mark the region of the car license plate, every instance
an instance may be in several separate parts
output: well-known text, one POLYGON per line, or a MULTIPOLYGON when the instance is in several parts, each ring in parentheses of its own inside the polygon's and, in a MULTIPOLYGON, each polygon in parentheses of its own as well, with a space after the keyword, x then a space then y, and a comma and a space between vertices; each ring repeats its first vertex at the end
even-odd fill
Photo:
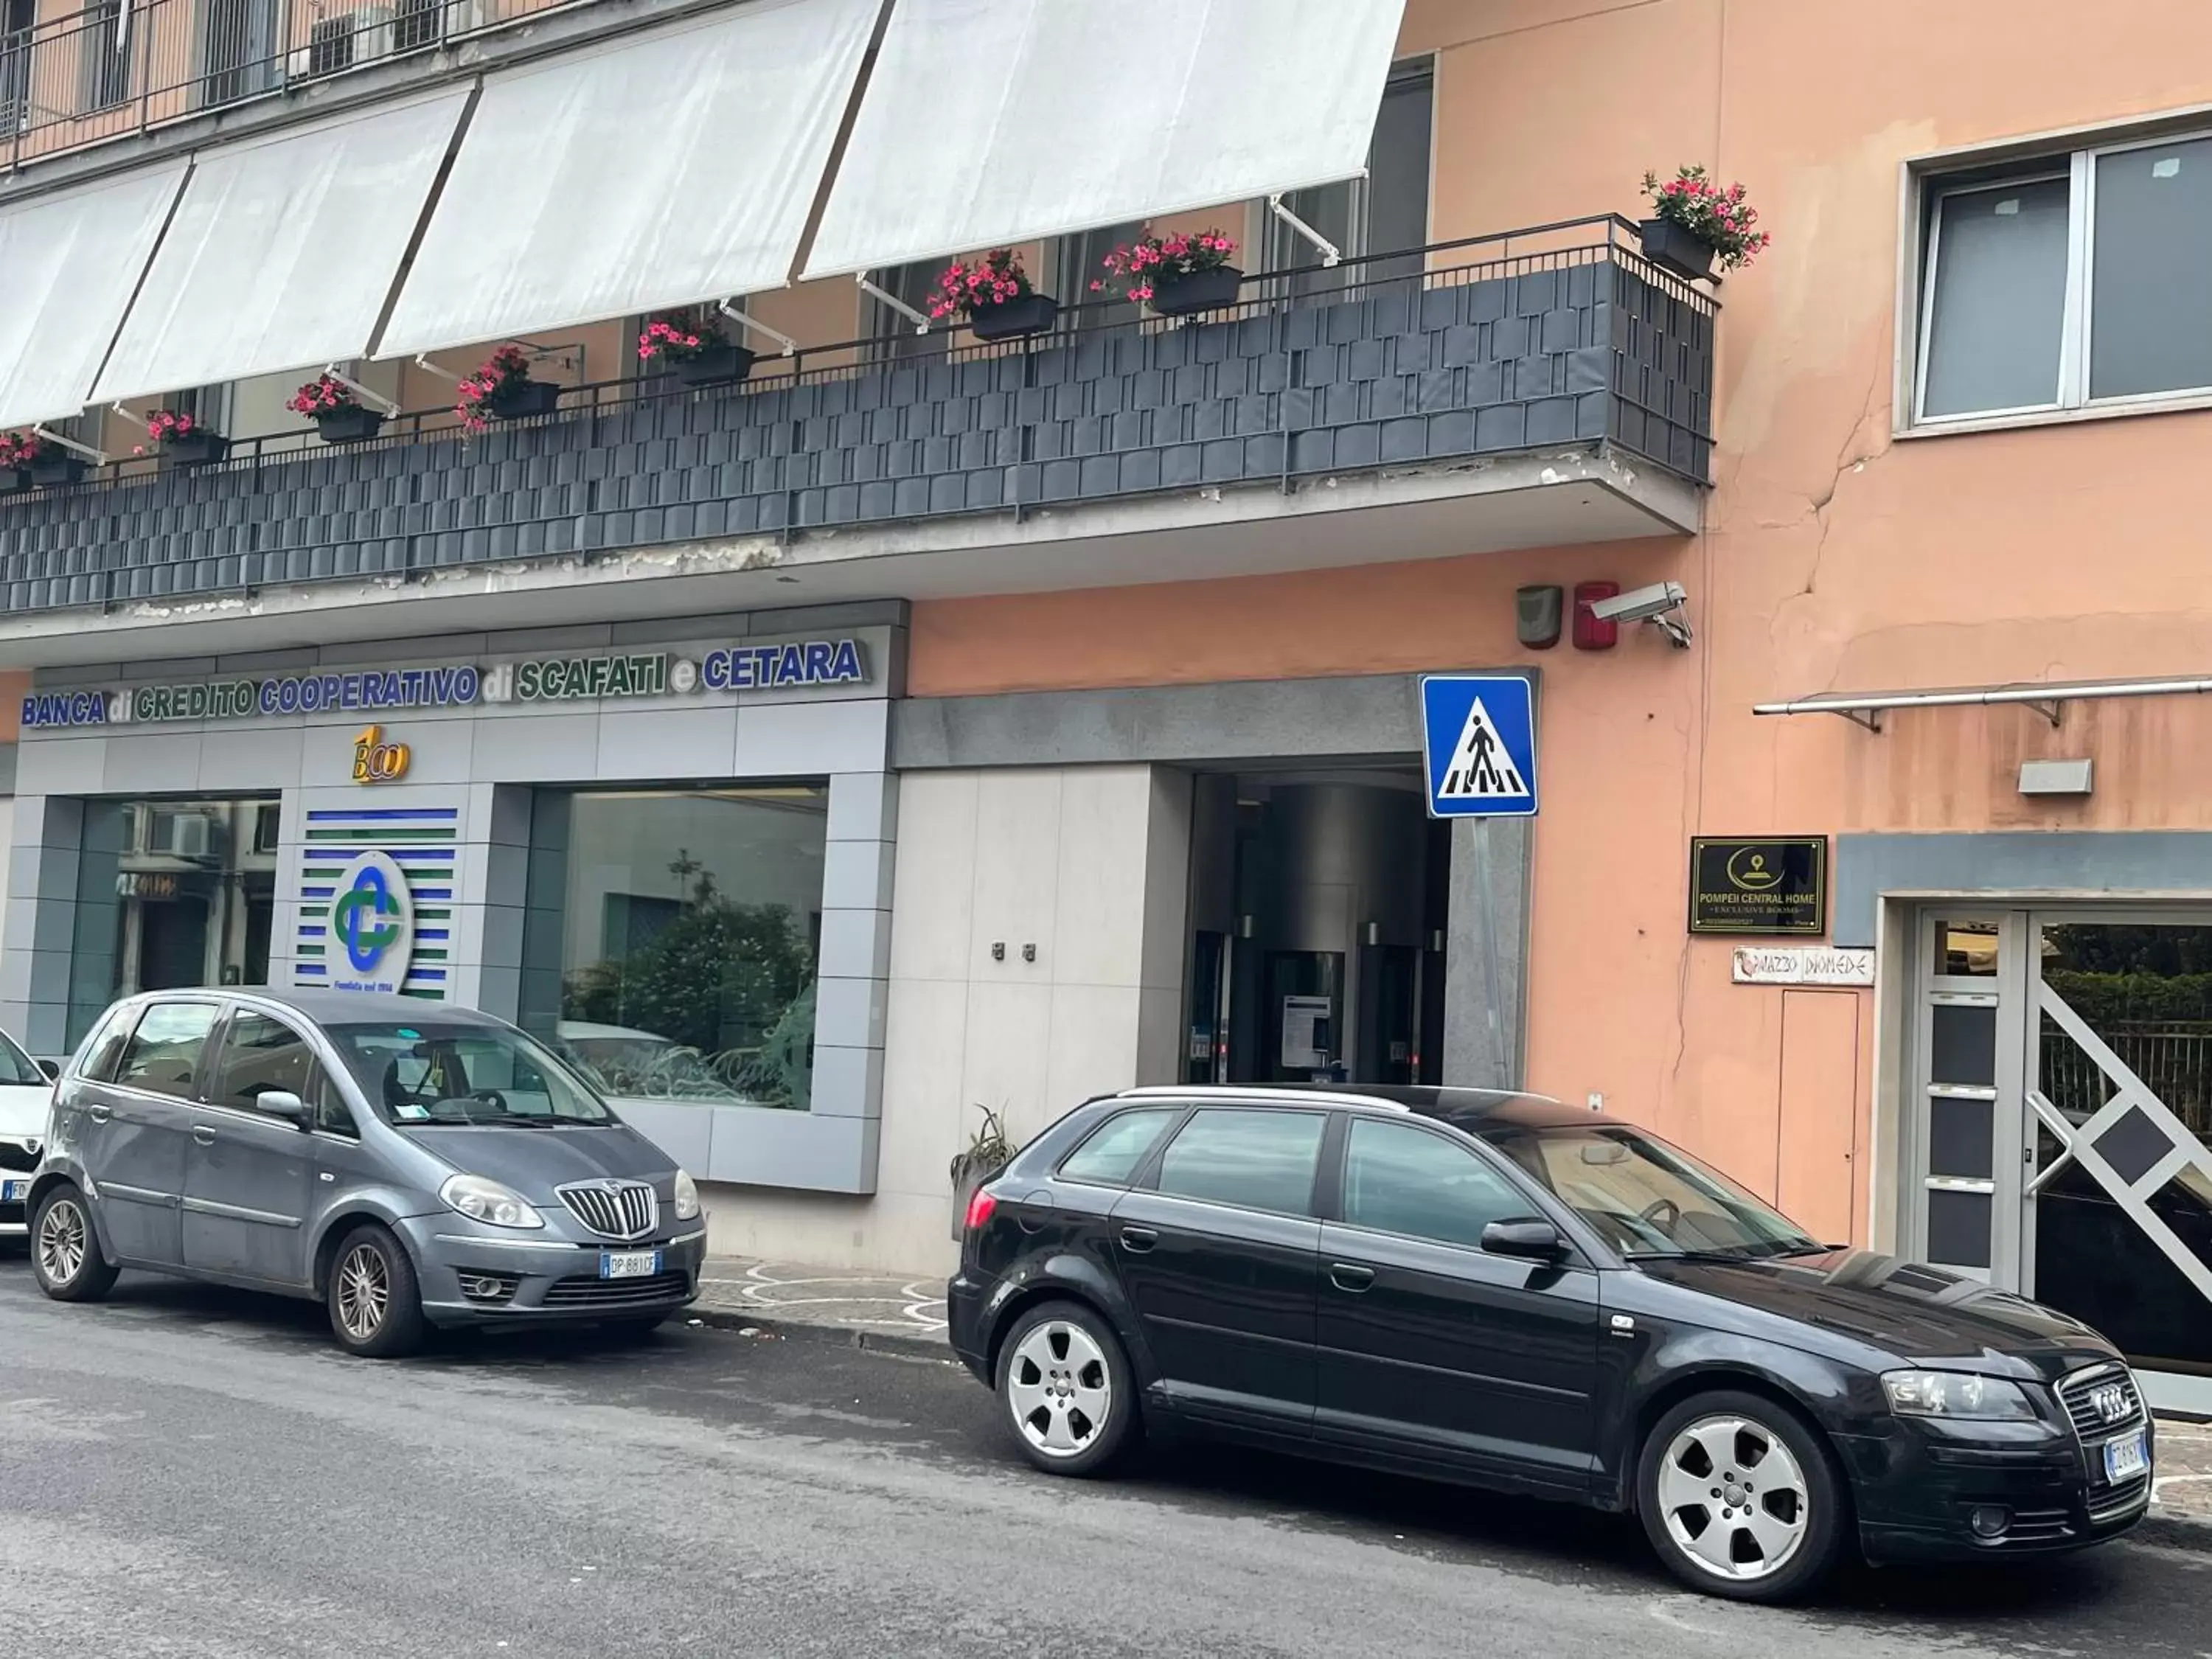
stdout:
POLYGON ((2143 1472, 2148 1464, 2144 1433, 2139 1431, 2134 1434, 2106 1443, 2104 1449, 2105 1474, 2107 1484, 2118 1484, 2143 1472))
POLYGON ((9 1180, 0 1182, 0 1203, 13 1204, 27 1201, 30 1185, 28 1180, 9 1180))
POLYGON ((641 1251, 603 1251, 600 1259, 599 1277, 603 1279, 613 1279, 649 1277, 661 1272, 661 1252, 658 1250, 641 1251))

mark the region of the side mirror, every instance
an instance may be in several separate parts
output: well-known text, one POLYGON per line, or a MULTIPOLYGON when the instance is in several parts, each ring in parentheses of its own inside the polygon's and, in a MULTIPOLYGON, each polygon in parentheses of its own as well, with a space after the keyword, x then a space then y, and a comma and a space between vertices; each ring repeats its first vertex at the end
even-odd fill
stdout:
POLYGON ((295 1093, 277 1089, 261 1091, 256 1097, 256 1106, 258 1110, 292 1122, 296 1127, 305 1130, 310 1127, 313 1119, 313 1110, 295 1093))
POLYGON ((60 1075, 60 1063, 53 1059, 40 1059, 35 1062, 46 1079, 51 1081, 58 1081, 60 1075))
POLYGON ((1550 1221, 1531 1218, 1492 1222, 1486 1226, 1480 1238, 1481 1248, 1487 1252, 1510 1257, 1554 1263, 1566 1257, 1570 1250, 1566 1241, 1550 1221))

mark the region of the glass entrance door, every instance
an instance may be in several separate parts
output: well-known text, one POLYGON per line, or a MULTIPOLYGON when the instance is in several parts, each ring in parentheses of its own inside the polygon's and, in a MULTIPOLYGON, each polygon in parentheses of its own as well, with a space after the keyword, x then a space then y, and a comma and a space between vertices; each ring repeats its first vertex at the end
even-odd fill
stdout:
POLYGON ((2145 1385, 2158 1404, 2212 1411, 2212 913, 2176 911, 1942 908, 1924 913, 1919 930, 1903 1246, 1907 1253, 2072 1313, 2110 1336, 2152 1380, 2145 1385))

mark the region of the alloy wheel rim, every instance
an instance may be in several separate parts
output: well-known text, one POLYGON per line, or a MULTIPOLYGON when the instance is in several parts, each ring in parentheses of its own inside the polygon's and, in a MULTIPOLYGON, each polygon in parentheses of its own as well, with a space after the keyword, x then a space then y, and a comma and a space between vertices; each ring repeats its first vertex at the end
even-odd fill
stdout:
POLYGON ((1022 1337, 1009 1363, 1006 1389, 1008 1407, 1024 1441, 1045 1455, 1057 1459, 1073 1458, 1093 1446, 1109 1423, 1114 1405, 1110 1370, 1102 1346, 1075 1323, 1054 1320, 1040 1324, 1022 1337))
POLYGON ((389 1278, 382 1255, 371 1245, 362 1244, 349 1251, 340 1266, 338 1279, 338 1311, 340 1322, 349 1337, 359 1342, 373 1339, 383 1323, 389 1304, 389 1278))
POLYGON ((1716 1415, 1694 1420, 1678 1431, 1667 1448, 1657 1480, 1657 1498, 1668 1535, 1684 1557, 1716 1577, 1741 1583, 1765 1579, 1782 1571, 1803 1547, 1809 1520, 1810 1494, 1802 1469, 1784 1440, 1765 1424, 1741 1416, 1716 1415))
POLYGON ((87 1258, 87 1236, 83 1213, 72 1200, 60 1199, 49 1205, 40 1218, 37 1244, 40 1267, 48 1282, 58 1286, 68 1286, 78 1276, 87 1258))

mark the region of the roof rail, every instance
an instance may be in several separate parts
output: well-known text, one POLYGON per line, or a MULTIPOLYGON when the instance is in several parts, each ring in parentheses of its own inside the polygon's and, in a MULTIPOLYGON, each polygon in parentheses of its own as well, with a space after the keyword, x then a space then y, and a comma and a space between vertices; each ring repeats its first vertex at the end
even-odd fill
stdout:
POLYGON ((1157 1085, 1132 1087, 1117 1091, 1116 1098, 1146 1098, 1207 1099, 1233 1102, 1318 1103, 1350 1106, 1410 1115, 1413 1109, 1401 1103, 1355 1091, 1328 1091, 1297 1086, 1259 1085, 1157 1085))

